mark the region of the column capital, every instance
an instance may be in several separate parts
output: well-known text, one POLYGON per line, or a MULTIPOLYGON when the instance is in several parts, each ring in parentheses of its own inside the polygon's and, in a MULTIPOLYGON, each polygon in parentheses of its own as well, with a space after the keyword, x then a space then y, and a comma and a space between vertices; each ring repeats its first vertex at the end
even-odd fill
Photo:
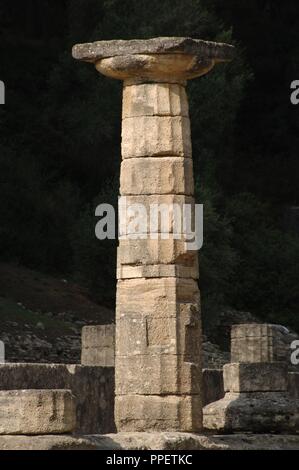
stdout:
POLYGON ((126 81, 139 82, 153 81, 154 82, 181 83, 208 73, 217 63, 230 61, 233 57, 234 47, 224 43, 217 43, 198 39, 184 38, 161 37, 145 40, 123 40, 101 41, 74 45, 72 53, 74 58, 78 60, 93 63, 99 72, 109 77, 126 81))

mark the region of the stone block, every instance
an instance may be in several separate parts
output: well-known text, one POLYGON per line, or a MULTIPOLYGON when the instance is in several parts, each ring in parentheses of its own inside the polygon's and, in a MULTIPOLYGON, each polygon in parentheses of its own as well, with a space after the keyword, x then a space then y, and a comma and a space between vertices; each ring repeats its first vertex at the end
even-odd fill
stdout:
POLYGON ((194 191, 193 168, 193 164, 192 159, 188 158, 170 157, 157 157, 135 158, 124 160, 121 165, 120 186, 120 192, 122 196, 137 195, 153 195, 157 194, 162 195, 168 194, 187 195, 193 195, 194 191))
POLYGON ((202 384, 203 402, 203 406, 219 400, 224 397, 223 369, 203 369, 202 374, 202 384))
POLYGON ((74 451, 81 450, 99 450, 99 446, 91 439, 86 437, 82 438, 69 435, 0 435, 0 451, 51 451, 49 450, 61 451, 70 450, 74 451))
POLYGON ((9 391, 0 391, 0 434, 15 434, 20 435, 35 434, 62 434, 74 431, 76 423, 75 400, 70 390, 11 390, 9 391))
POLYGON ((168 431, 197 432, 201 430, 202 426, 202 415, 201 400, 199 395, 187 396, 150 396, 129 395, 125 396, 116 396, 115 417, 118 431, 142 431, 146 429, 149 431, 168 431))
POLYGON ((122 114, 123 118, 147 116, 180 116, 189 117, 189 111, 188 102, 185 87, 177 84, 159 83, 149 83, 147 84, 143 84, 127 86, 124 86, 123 97, 123 103, 122 114))
POLYGON ((128 279, 143 278, 158 278, 169 277, 198 279, 199 275, 198 264, 197 258, 195 259, 195 265, 191 267, 187 266, 175 265, 142 265, 136 266, 124 265, 118 264, 117 273, 117 279, 122 280, 128 279))
POLYGON ((194 250, 190 250, 190 246, 182 234, 180 239, 176 238, 172 235, 169 235, 168 239, 154 239, 153 235, 149 234, 147 239, 120 239, 117 253, 118 263, 120 265, 159 265, 175 264, 189 267, 193 267, 197 263, 198 252, 194 250))
POLYGON ((114 323, 109 325, 84 326, 82 330, 82 339, 81 362, 82 365, 91 366, 114 367, 115 343, 115 327, 114 323))
POLYGON ((119 210, 120 214, 119 231, 120 236, 128 235, 156 233, 171 234, 183 234, 194 233, 195 203, 193 197, 181 195, 142 195, 140 196, 124 196, 119 201, 119 210))
POLYGON ((262 324, 245 324, 241 325, 236 325, 232 326, 231 335, 231 362, 272 362, 287 361, 287 357, 289 350, 289 345, 286 344, 285 339, 288 334, 288 330, 280 325, 262 324))
POLYGON ((133 279, 118 281, 117 288, 117 295, 116 314, 117 320, 126 316, 132 316, 133 318, 146 316, 151 317, 177 317, 182 308, 189 308, 188 304, 191 304, 199 313, 199 291, 197 282, 192 279, 174 278, 160 278, 156 279, 133 279))
POLYGON ((106 367, 92 367, 77 365, 53 364, 41 364, 7 363, 5 364, 0 364, 0 390, 46 389, 70 389, 76 398, 76 433, 81 434, 100 434, 115 431, 114 416, 114 368, 106 367))
POLYGON ((115 353, 114 348, 83 348, 81 351, 81 364, 84 366, 112 367, 114 367, 115 359, 115 353))
POLYGON ((192 362, 193 358, 182 358, 181 356, 165 355, 146 356, 137 355, 125 357, 121 356, 116 357, 116 367, 115 371, 116 387, 116 395, 185 395, 200 394, 201 390, 201 367, 199 357, 198 363, 192 362))
POLYGON ((224 365, 223 369, 224 385, 224 390, 232 392, 250 392, 269 391, 273 392, 278 391, 287 391, 288 382, 287 379, 287 365, 279 362, 277 363, 232 363, 224 365))
POLYGON ((242 432, 265 433, 271 432, 276 433, 294 433, 298 432, 299 426, 299 401, 291 399, 287 393, 283 392, 251 392, 247 393, 227 393, 223 399, 208 405, 203 408, 203 424, 205 429, 226 433, 233 432, 242 432))
POLYGON ((106 325, 100 325, 84 326, 82 329, 82 346, 85 348, 99 348, 97 347, 106 348, 114 348, 115 340, 115 324, 108 324, 106 325))
POLYGON ((185 357, 191 357, 199 359, 201 355, 201 325, 199 312, 194 306, 187 304, 182 306, 176 317, 154 316, 124 316, 118 320, 118 324, 116 342, 117 355, 122 356, 143 356, 178 355, 185 357))
MULTIPOLYGON (((102 59, 116 57, 120 56, 121 58, 130 56, 133 63, 136 55, 143 55, 148 56, 148 62, 153 61, 153 65, 156 66, 159 59, 163 60, 165 56, 174 55, 173 60, 177 69, 181 68, 181 62, 183 62, 184 81, 191 72, 195 73, 195 66, 194 59, 198 62, 203 62, 203 64, 198 64, 198 67, 204 68, 207 60, 213 60, 214 62, 229 61, 233 59, 234 55, 234 46, 222 43, 217 43, 209 41, 204 41, 200 39, 193 39, 189 37, 158 37, 149 39, 118 40, 98 41, 93 43, 77 44, 73 47, 72 54, 75 59, 98 64, 102 59), (191 70, 185 70, 184 55, 190 63, 191 70)), ((145 70, 137 74, 140 79, 145 78, 143 74, 145 70)), ((135 67, 131 63, 131 67, 127 71, 129 77, 131 69, 135 67)), ((146 62, 142 65, 148 69, 150 64, 146 62)), ((156 71, 159 77, 159 66, 156 71)), ((174 72, 174 69, 168 72, 174 72)))
POLYGON ((122 156, 124 159, 129 158, 144 157, 167 156, 174 156, 191 158, 192 154, 190 122, 189 118, 178 116, 174 117, 158 116, 137 116, 139 117, 125 118, 122 122, 122 156))

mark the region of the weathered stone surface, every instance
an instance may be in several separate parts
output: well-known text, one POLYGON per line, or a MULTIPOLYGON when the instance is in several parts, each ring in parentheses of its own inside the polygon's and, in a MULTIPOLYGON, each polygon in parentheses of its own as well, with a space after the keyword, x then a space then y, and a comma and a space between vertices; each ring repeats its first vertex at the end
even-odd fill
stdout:
POLYGON ((122 196, 119 200, 119 211, 120 215, 119 228, 119 232, 120 236, 131 234, 162 233, 169 234, 173 233, 178 234, 187 234, 196 229, 190 223, 194 221, 195 207, 195 202, 193 197, 182 195, 165 194, 165 195, 122 196))
POLYGON ((205 429, 216 430, 219 432, 254 432, 258 433, 273 432, 281 433, 282 432, 294 433, 298 432, 299 426, 299 401, 291 399, 285 392, 252 392, 248 393, 227 393, 223 399, 205 406, 203 410, 203 424, 205 429))
POLYGON ((198 263, 196 259, 195 265, 191 267, 178 265, 142 265, 138 266, 122 265, 118 264, 117 273, 117 279, 122 280, 128 279, 145 278, 159 278, 168 277, 187 278, 198 279, 199 275, 198 268, 198 263))
POLYGON ((204 435, 188 433, 174 432, 122 432, 124 433, 87 436, 80 438, 65 435, 55 436, 0 436, 0 450, 103 450, 170 450, 174 451, 179 450, 183 451, 190 450, 299 450, 299 435, 287 435, 261 434, 257 435, 247 434, 223 435, 204 435))
POLYGON ((140 81, 150 80, 165 81, 171 83, 177 81, 183 81, 206 74, 218 62, 228 61, 232 59, 234 47, 226 44, 209 42, 190 38, 154 38, 147 40, 115 41, 102 41, 91 43, 74 45, 72 53, 75 59, 95 63, 97 70, 103 74, 115 79, 126 80, 133 78, 140 81))
POLYGON ((34 436, 0 435, 0 451, 30 451, 57 450, 61 451, 68 450, 98 450, 99 446, 90 439, 85 437, 81 438, 68 435, 54 435, 34 436))
POLYGON ((81 362, 82 365, 91 366, 114 367, 115 343, 115 327, 114 323, 109 325, 84 326, 82 330, 82 339, 81 362))
POLYGON ((125 196, 134 195, 174 194, 193 195, 194 191, 193 170, 193 166, 192 159, 188 158, 172 157, 149 157, 145 158, 125 159, 121 165, 120 188, 120 193, 125 196))
POLYGON ((155 239, 153 234, 149 234, 147 239, 120 239, 117 255, 118 259, 118 264, 123 265, 146 265, 169 264, 175 264, 190 267, 196 265, 196 260, 198 255, 196 251, 189 249, 189 245, 183 234, 180 239, 176 239, 173 235, 169 235, 168 239, 162 239, 159 235, 159 240, 155 239))
POLYGON ((153 315, 145 316, 138 314, 134 317, 129 314, 119 318, 119 328, 117 332, 116 342, 117 346, 117 355, 122 356, 143 356, 147 355, 151 357, 155 356, 170 355, 174 354, 186 357, 192 356, 198 361, 200 357, 201 349, 201 325, 200 316, 197 308, 191 304, 186 304, 181 306, 177 316, 168 317, 162 316, 158 317, 153 315))
POLYGON ((172 83, 185 85, 187 80, 207 74, 214 66, 215 62, 210 59, 203 59, 194 55, 176 54, 165 54, 161 55, 157 54, 150 55, 144 54, 137 54, 135 55, 125 55, 102 59, 95 63, 96 69, 102 74, 114 79, 123 80, 128 87, 128 85, 152 82, 164 83, 172 83))
POLYGON ((288 373, 288 390, 291 397, 295 399, 299 399, 299 373, 297 372, 292 372, 288 373))
POLYGON ((245 324, 232 325, 231 332, 231 339, 237 338, 258 337, 256 338, 276 336, 278 332, 283 332, 288 330, 280 325, 267 324, 257 323, 243 323, 245 324))
POLYGON ((122 126, 122 156, 124 159, 129 158, 162 156, 173 156, 191 158, 192 154, 191 139, 190 122, 189 118, 178 116, 174 117, 156 116, 141 116, 137 117, 123 119, 122 126))
MULTIPOLYGON (((196 431, 201 428, 201 404, 200 399, 201 369, 199 349, 200 341, 196 342, 196 333, 200 332, 200 318, 190 315, 190 311, 199 312, 199 293, 197 284, 192 277, 197 265, 197 255, 186 242, 193 242, 194 236, 188 239, 188 230, 182 229, 183 237, 156 237, 121 239, 118 254, 118 277, 124 277, 123 267, 128 265, 131 275, 146 275, 163 271, 160 265, 178 265, 192 270, 188 278, 164 277, 141 277, 119 280, 117 290, 116 393, 124 394, 116 399, 116 422, 118 430, 161 430, 165 429, 196 431), (146 272, 139 267, 150 266, 146 272), (122 320, 126 331, 121 332, 122 320), (131 350, 127 339, 131 337, 131 350)), ((218 62, 231 60, 233 50, 230 46, 183 38, 157 38, 149 40, 125 41, 108 41, 74 46, 73 55, 77 59, 93 62, 99 72, 113 78, 124 80, 122 139, 121 196, 157 195, 179 195, 192 196, 194 191, 191 137, 187 98, 183 86, 186 80, 205 74, 218 62)), ((144 233, 152 235, 160 232, 158 223, 153 233, 147 227, 144 233)), ((135 229, 131 232, 126 221, 124 234, 136 234, 135 229)), ((163 233, 169 235, 174 229, 168 226, 163 233)))
POLYGON ((189 116, 189 107, 185 87, 177 84, 159 83, 151 83, 147 84, 125 86, 123 92, 123 100, 122 117, 127 118, 145 116, 180 116, 188 118, 189 116))
POLYGON ((155 431, 174 431, 179 430, 184 432, 195 431, 200 431, 202 426, 201 401, 199 395, 187 396, 152 396, 126 395, 126 396, 116 396, 115 412, 115 416, 117 428, 123 431, 142 431, 145 429, 155 431))
POLYGON ((224 390, 232 392, 250 392, 269 391, 273 392, 278 391, 287 391, 288 386, 287 371, 287 365, 283 363, 233 363, 224 365, 223 369, 224 385, 224 390))
POLYGON ((224 397, 223 369, 203 369, 202 374, 202 384, 203 402, 203 406, 214 402, 219 400, 224 397))
POLYGON ((76 423, 75 400, 70 390, 11 390, 9 391, 0 391, 0 434, 17 434, 21 435, 32 434, 62 434, 74 431, 76 423))
POLYGON ((186 450, 299 450, 299 435, 284 435, 264 434, 254 435, 246 434, 224 435, 204 435, 188 433, 174 432, 147 432, 124 433, 100 435, 86 436, 82 438, 64 435, 56 436, 0 436, 0 450, 23 450, 121 450, 170 450, 174 451, 179 450, 185 451, 186 450))
POLYGON ((101 41, 92 43, 78 44, 73 47, 73 57, 78 60, 92 62, 96 62, 100 59, 131 54, 133 55, 138 54, 195 54, 203 58, 212 59, 219 61, 227 61, 233 58, 234 47, 228 44, 205 41, 198 39, 174 37, 158 37, 146 40, 142 39, 130 40, 123 40, 101 41))
POLYGON ((287 361, 287 356, 289 352, 289 346, 285 343, 284 338, 288 336, 288 330, 280 325, 262 324, 252 324, 232 325, 231 336, 231 362, 268 362, 287 361))
POLYGON ((88 439, 99 449, 106 450, 115 450, 119 449, 128 450, 180 450, 184 451, 189 450, 299 450, 299 435, 285 435, 263 434, 256 435, 250 434, 210 435, 204 435, 188 433, 174 432, 122 432, 122 433, 97 436, 88 439))
POLYGON ((110 367, 114 367, 114 359, 115 355, 114 348, 84 348, 81 352, 81 364, 84 366, 89 366, 110 367))
POLYGON ((190 279, 162 278, 157 279, 147 279, 145 283, 143 279, 135 279, 118 281, 116 314, 117 320, 128 315, 135 318, 144 316, 155 317, 176 317, 182 309, 189 308, 188 304, 191 304, 199 312, 199 292, 197 284, 194 280, 190 279))
POLYGON ((82 329, 82 346, 86 348, 95 348, 99 347, 106 348, 114 348, 115 342, 115 324, 107 324, 105 325, 100 325, 84 326, 82 329))
POLYGON ((160 356, 138 355, 125 357, 121 356, 116 357, 116 395, 166 395, 199 394, 201 390, 201 368, 200 363, 193 363, 191 358, 183 360, 180 356, 164 354, 160 356))
POLYGON ((76 398, 76 432, 82 434, 106 433, 115 431, 114 416, 114 368, 104 367, 90 367, 78 365, 50 364, 21 364, 7 363, 4 365, 0 364, 0 390, 46 389, 70 389, 76 398))

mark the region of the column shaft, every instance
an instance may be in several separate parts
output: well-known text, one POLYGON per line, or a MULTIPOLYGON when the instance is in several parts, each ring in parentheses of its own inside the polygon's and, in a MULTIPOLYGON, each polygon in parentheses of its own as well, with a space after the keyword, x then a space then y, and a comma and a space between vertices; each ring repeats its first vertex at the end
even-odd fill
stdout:
MULTIPOLYGON (((136 204, 144 206, 148 222, 143 239, 120 239, 118 251, 118 275, 116 321, 116 423, 118 431, 145 431, 156 430, 197 431, 201 429, 201 325, 199 307, 197 252, 189 250, 184 225, 180 225, 181 230, 178 237, 174 211, 178 209, 182 215, 185 204, 194 205, 193 194, 194 190, 189 112, 185 87, 180 84, 154 83, 129 84, 125 82, 123 97, 122 147, 121 183, 120 194, 126 197, 127 204, 131 206, 136 204), (165 222, 165 212, 154 229, 150 224, 152 209, 157 204, 169 209, 169 217, 165 222)), ((125 222, 122 235, 135 234, 129 216, 125 222)))

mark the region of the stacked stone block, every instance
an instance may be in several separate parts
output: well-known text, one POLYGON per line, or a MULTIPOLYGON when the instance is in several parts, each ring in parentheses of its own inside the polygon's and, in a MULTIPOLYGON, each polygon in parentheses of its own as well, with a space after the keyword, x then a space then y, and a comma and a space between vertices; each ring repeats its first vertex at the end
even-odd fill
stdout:
MULTIPOLYGON (((201 326, 199 304, 197 253, 190 250, 187 242, 189 234, 182 223, 178 229, 173 213, 167 222, 134 229, 129 216, 120 222, 120 240, 118 252, 116 319, 116 350, 115 365, 116 387, 115 414, 117 429, 121 431, 199 431, 202 425, 201 386, 201 326), (146 236, 131 237, 141 233, 146 236)), ((210 71, 217 62, 231 60, 233 50, 231 46, 187 38, 155 38, 150 40, 106 41, 77 45, 73 49, 73 58, 94 63, 97 70, 104 75, 124 81, 123 95, 122 156, 120 183, 120 193, 130 205, 142 204, 146 209, 145 220, 150 220, 151 204, 168 205, 175 203, 180 207, 187 203, 194 207, 194 191, 192 151, 188 102, 185 87, 188 79, 198 77, 210 71)))
POLYGON ((276 361, 281 356, 280 343, 275 341, 275 335, 280 327, 273 325, 247 324, 249 325, 237 325, 232 328, 232 360, 239 358, 239 362, 234 362, 225 365, 223 369, 224 387, 225 394, 224 398, 206 406, 203 411, 203 422, 206 429, 216 430, 220 432, 295 432, 299 431, 299 401, 290 396, 288 389, 288 371, 286 361, 276 361))
MULTIPOLYGON (((201 351, 200 347, 201 333, 199 303, 197 253, 188 251, 184 232, 174 235, 173 215, 170 211, 168 220, 160 220, 152 234, 151 226, 147 226, 146 239, 120 239, 118 251, 118 264, 116 352, 116 422, 119 430, 142 430, 146 429, 191 431, 201 429, 201 351)), ((140 83, 124 85, 123 102, 121 196, 127 196, 127 204, 142 204, 146 209, 148 222, 150 218, 150 209, 154 203, 170 208, 176 203, 181 209, 188 203, 194 206, 193 193, 193 176, 190 126, 187 97, 184 85, 167 83, 140 83)), ((124 233, 129 225, 124 223, 124 233)))

